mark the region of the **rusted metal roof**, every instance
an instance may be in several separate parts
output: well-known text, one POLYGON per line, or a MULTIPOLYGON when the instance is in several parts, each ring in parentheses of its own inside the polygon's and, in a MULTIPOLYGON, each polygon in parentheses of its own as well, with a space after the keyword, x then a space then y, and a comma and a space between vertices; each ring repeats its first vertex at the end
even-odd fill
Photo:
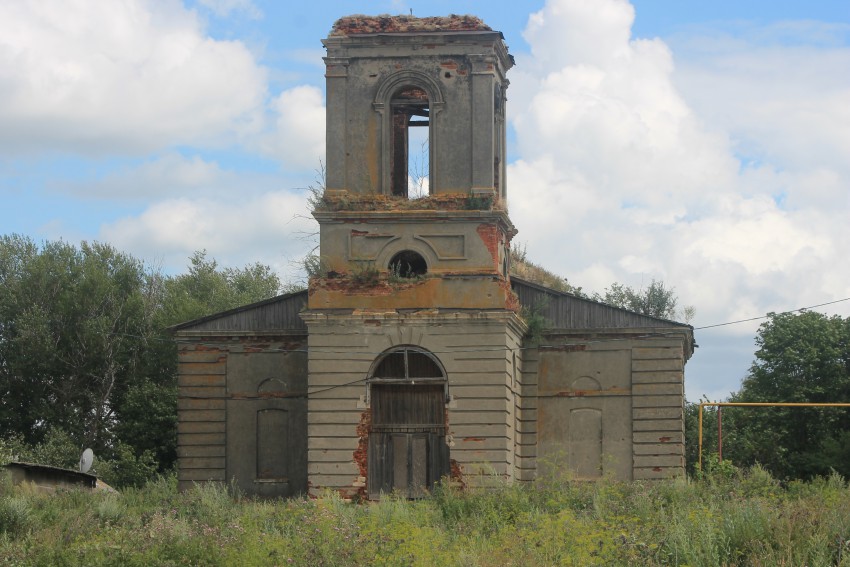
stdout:
POLYGON ((93 489, 97 487, 97 477, 91 474, 48 465, 13 461, 3 467, 10 472, 13 484, 19 484, 23 482, 28 482, 32 483, 42 490, 52 491, 58 488, 71 488, 75 487, 93 489))
POLYGON ((173 333, 206 331, 217 332, 238 332, 242 333, 280 331, 297 331, 306 332, 307 328, 299 314, 306 307, 307 299, 307 290, 283 295, 179 324, 169 328, 173 333))
MULTIPOLYGON (((578 330, 601 330, 652 328, 692 332, 692 327, 686 324, 642 314, 552 289, 512 276, 511 285, 523 307, 534 310, 547 320, 547 332, 578 330)), ((207 332, 214 333, 240 333, 297 332, 306 334, 307 327, 299 314, 307 307, 307 290, 276 297, 173 326, 170 330, 176 334, 207 332)))
POLYGON ((558 291, 511 276, 512 290, 518 295, 520 303, 523 307, 534 309, 546 318, 548 328, 555 330, 584 329, 672 328, 687 330, 692 329, 690 325, 669 320, 645 315, 585 298, 558 291))
POLYGON ((465 31, 494 31, 478 17, 469 15, 457 15, 453 14, 445 17, 419 17, 403 15, 396 16, 386 15, 371 16, 365 15, 352 15, 341 18, 335 22, 330 33, 330 37, 383 33, 411 33, 465 31))

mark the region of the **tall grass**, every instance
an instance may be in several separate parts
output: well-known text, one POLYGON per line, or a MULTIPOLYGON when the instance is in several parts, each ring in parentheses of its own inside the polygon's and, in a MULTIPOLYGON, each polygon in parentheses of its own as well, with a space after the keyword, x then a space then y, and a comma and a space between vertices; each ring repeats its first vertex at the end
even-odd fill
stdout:
POLYGON ((685 479, 646 483, 548 481, 535 485, 500 485, 463 491, 447 486, 437 488, 430 499, 413 502, 391 495, 376 503, 358 504, 345 501, 331 491, 313 500, 259 501, 232 495, 225 486, 207 485, 179 494, 173 476, 160 479, 142 488, 111 494, 71 491, 46 495, 0 483, 0 564, 29 565, 386 565, 532 566, 537 565, 769 565, 850 566, 850 488, 838 475, 781 486, 761 468, 746 471, 726 471, 693 481, 685 479))

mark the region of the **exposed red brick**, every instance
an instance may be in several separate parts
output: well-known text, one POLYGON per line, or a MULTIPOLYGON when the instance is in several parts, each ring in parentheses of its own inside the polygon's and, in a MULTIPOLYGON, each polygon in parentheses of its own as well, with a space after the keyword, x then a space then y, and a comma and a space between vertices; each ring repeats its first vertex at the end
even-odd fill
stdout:
POLYGON ((480 18, 468 15, 452 15, 445 17, 419 17, 404 15, 395 16, 385 15, 372 16, 364 15, 352 15, 341 18, 335 22, 330 33, 330 37, 364 34, 387 33, 411 33, 461 31, 493 31, 480 18))
POLYGON ((309 288, 308 295, 313 294, 320 289, 340 292, 350 295, 390 296, 398 291, 420 285, 427 280, 414 280, 407 282, 390 283, 385 279, 387 275, 376 275, 375 281, 358 281, 350 274, 340 274, 332 278, 311 278, 309 288))
MULTIPOLYGON (((327 195, 323 197, 321 202, 316 208, 320 210, 377 211, 426 210, 470 210, 470 195, 466 193, 442 193, 414 199, 396 196, 363 194, 363 195, 346 193, 339 195, 327 195)), ((502 210, 505 204, 497 199, 478 199, 474 210, 502 210)), ((359 220, 353 220, 349 222, 359 222, 359 220)))
POLYGON ((506 279, 501 279, 498 283, 505 293, 506 301, 505 308, 516 313, 519 313, 521 309, 520 301, 516 293, 512 289, 508 280, 506 279))
POLYGON ((501 234, 496 225, 492 224, 480 224, 477 228, 478 233, 490 253, 493 260, 494 266, 498 268, 499 264, 499 245, 502 240, 501 234))
POLYGON ((454 459, 450 459, 450 465, 451 477, 452 481, 458 483, 461 489, 465 489, 465 480, 464 480, 461 467, 458 462, 454 459))
MULTIPOLYGON (((359 475, 368 480, 368 441, 371 430, 372 420, 371 409, 366 409, 361 415, 360 421, 355 429, 358 436, 358 445, 353 454, 353 458, 358 467, 359 475)), ((363 500, 367 500, 368 494, 366 486, 357 488, 356 495, 363 500)))
POLYGON ((402 90, 395 95, 394 98, 402 100, 428 101, 428 97, 427 92, 420 88, 416 87, 407 87, 402 90))

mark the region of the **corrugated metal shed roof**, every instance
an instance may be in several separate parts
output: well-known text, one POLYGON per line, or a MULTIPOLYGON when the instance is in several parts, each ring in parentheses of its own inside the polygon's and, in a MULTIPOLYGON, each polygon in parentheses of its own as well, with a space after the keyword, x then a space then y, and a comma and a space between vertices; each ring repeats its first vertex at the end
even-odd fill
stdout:
POLYGON ((300 331, 306 333, 307 328, 299 314, 307 305, 307 290, 297 292, 283 295, 179 324, 169 328, 173 333, 206 331, 213 332, 240 332, 300 331))
POLYGON ((683 330, 693 330, 690 325, 655 317, 649 316, 552 289, 512 276, 511 281, 514 292, 518 295, 520 303, 523 307, 534 310, 546 319, 548 330, 569 329, 660 328, 675 328, 683 330))
POLYGON ((9 471, 20 471, 21 475, 14 475, 22 480, 33 482, 39 487, 51 489, 65 485, 70 486, 78 486, 88 488, 95 488, 97 484, 97 477, 91 474, 64 468, 41 464, 13 461, 3 466, 9 471))
MULTIPOLYGON (((605 329, 653 328, 675 329, 685 331, 693 329, 690 325, 660 318, 649 316, 552 289, 515 277, 511 277, 512 287, 523 307, 534 310, 545 318, 548 330, 605 329)), ((170 328, 174 333, 189 332, 250 332, 295 331, 306 332, 307 328, 300 315, 307 305, 307 290, 272 298, 176 325, 170 328)))

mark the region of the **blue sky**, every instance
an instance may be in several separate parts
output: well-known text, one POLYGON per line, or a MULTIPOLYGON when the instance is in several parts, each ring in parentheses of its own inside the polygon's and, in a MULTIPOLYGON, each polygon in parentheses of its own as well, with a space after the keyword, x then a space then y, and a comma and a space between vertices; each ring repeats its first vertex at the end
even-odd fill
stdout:
MULTIPOLYGON (((0 229, 44 239, 103 240, 174 273, 183 270, 192 251, 203 248, 225 265, 270 264, 286 279, 298 279, 297 260, 311 248, 313 225, 306 217, 305 188, 315 181, 324 147, 323 39, 336 18, 351 13, 413 13, 418 16, 472 13, 503 33, 518 65, 509 73, 510 160, 508 182, 510 213, 530 257, 592 293, 618 281, 638 288, 657 278, 676 288, 682 305, 694 305, 699 349, 687 368, 687 397, 720 399, 737 389, 753 358, 757 321, 703 330, 699 327, 848 298, 850 294, 850 5, 844 1, 713 1, 612 0, 369 2, 318 1, 298 3, 229 0, 5 1, 0 8, 0 229)), ((849 300, 819 310, 850 317, 849 300)))

